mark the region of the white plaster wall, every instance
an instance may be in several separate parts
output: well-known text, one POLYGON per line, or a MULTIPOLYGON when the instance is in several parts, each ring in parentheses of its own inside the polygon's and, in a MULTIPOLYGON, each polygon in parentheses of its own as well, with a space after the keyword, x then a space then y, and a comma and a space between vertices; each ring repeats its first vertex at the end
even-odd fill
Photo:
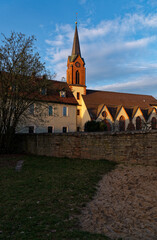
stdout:
POLYGON ((81 123, 81 130, 84 131, 84 126, 87 121, 91 121, 91 118, 88 112, 87 108, 83 99, 81 95, 82 100, 82 104, 81 115, 82 120, 81 123))
POLYGON ((76 111, 77 107, 76 105, 60 104, 49 103, 47 104, 41 104, 43 105, 36 104, 35 106, 35 110, 33 115, 29 113, 29 109, 26 114, 27 117, 23 117, 20 122, 17 128, 17 132, 22 133, 28 133, 28 127, 30 126, 34 126, 35 132, 36 133, 47 133, 48 131, 48 126, 52 126, 54 130, 54 132, 62 132, 62 127, 67 127, 69 133, 70 132, 75 132, 76 130, 76 111), (50 117, 48 113, 49 113, 48 106, 52 106, 54 110, 54 114, 50 117), (63 108, 65 105, 68 109, 68 112, 67 116, 63 116, 63 108))
POLYGON ((147 123, 150 129, 151 127, 152 129, 152 125, 151 122, 153 117, 155 117, 157 121, 157 115, 155 110, 154 108, 151 114, 148 119, 147 123))
POLYGON ((133 125, 134 124, 136 130, 136 118, 138 117, 142 118, 140 119, 145 122, 145 120, 141 111, 139 107, 135 115, 134 114, 134 118, 132 120, 133 125))
POLYGON ((84 124, 88 121, 92 119, 90 117, 87 109, 83 99, 82 96, 83 94, 84 96, 85 91, 85 87, 79 86, 72 86, 72 92, 74 96, 78 103, 77 109, 81 110, 80 111, 80 115, 77 115, 77 127, 81 128, 80 129, 80 131, 84 131, 84 124), (81 93, 80 94, 80 99, 77 99, 77 92, 81 93))
POLYGON ((148 119, 148 122, 152 122, 151 121, 154 116, 157 120, 157 115, 155 110, 154 108, 151 114, 148 119))
POLYGON ((117 125, 117 130, 120 130, 118 129, 119 127, 119 120, 121 116, 124 116, 125 120, 125 129, 126 131, 130 120, 129 119, 129 118, 124 108, 125 107, 122 107, 116 118, 115 123, 116 127, 117 125))
POLYGON ((112 127, 113 122, 114 122, 112 117, 107 107, 105 106, 104 106, 101 111, 98 118, 97 117, 97 121, 101 121, 105 119, 110 123, 112 127), (105 111, 107 112, 107 117, 105 118, 102 116, 102 112, 105 111))
POLYGON ((79 105, 82 105, 82 100, 81 95, 84 95, 85 87, 79 86, 72 86, 72 92, 76 100, 77 100, 79 105), (77 96, 77 92, 81 93, 80 94, 80 98, 78 101, 77 96))

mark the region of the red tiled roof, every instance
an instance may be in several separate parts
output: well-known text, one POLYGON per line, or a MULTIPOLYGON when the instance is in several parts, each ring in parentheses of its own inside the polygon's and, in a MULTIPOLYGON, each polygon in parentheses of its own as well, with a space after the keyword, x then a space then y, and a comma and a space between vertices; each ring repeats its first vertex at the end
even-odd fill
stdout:
MULTIPOLYGON (((88 90, 87 89, 86 95, 82 96, 84 100, 90 115, 92 119, 96 118, 99 105, 104 104, 108 107, 116 108, 120 105, 121 105, 125 108, 133 108, 136 106, 137 106, 144 109, 148 108, 152 105, 157 105, 157 100, 153 97, 149 95, 132 94, 126 93, 110 92, 106 91, 88 90)), ((115 114, 113 111, 113 115, 115 114)))
POLYGON ((47 94, 45 95, 41 95, 39 96, 39 100, 50 102, 61 103, 65 104, 78 105, 78 103, 75 98, 71 90, 66 82, 57 81, 53 80, 48 80, 47 94), (64 91, 66 92, 66 96, 64 97, 60 97, 60 91, 64 91))
MULTIPOLYGON (((19 92, 19 95, 24 96, 22 97, 26 96, 30 99, 33 98, 36 100, 50 102, 67 104, 76 105, 78 105, 78 103, 70 89, 67 83, 65 82, 53 80, 48 80, 44 79, 45 83, 45 87, 47 93, 44 95, 41 94, 39 90, 41 84, 42 87, 44 84, 42 84, 43 78, 41 77, 37 77, 33 80, 31 77, 27 76, 27 77, 29 80, 29 85, 30 83, 33 87, 32 90, 30 86, 30 94, 28 94, 29 87, 25 93, 25 89, 21 89, 23 90, 19 92), (66 96, 64 97, 60 97, 60 91, 64 91, 66 92, 66 96), (37 89, 36 87, 37 84, 37 89)), ((9 73, 4 72, 2 73, 4 76, 8 74, 9 73)), ((17 76, 20 78, 20 75, 17 76)), ((28 88, 28 84, 27 82, 27 86, 28 88)), ((7 80, 7 75, 6 78, 7 80)))

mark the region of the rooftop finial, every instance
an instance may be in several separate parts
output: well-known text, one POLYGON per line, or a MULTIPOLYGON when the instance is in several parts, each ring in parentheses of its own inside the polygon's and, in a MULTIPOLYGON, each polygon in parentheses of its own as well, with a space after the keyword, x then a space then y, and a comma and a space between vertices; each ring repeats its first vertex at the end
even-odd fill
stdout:
POLYGON ((76 20, 75 24, 77 24, 77 19, 78 13, 76 13, 76 20))

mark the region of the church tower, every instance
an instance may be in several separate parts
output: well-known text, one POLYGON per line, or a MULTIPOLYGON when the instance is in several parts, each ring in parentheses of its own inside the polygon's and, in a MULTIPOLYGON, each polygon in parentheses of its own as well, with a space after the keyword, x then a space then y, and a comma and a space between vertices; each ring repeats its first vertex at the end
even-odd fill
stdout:
POLYGON ((73 44, 71 56, 68 57, 67 66, 67 83, 71 89, 73 93, 73 94, 76 99, 78 103, 77 110, 77 131, 83 131, 84 129, 83 120, 86 115, 85 112, 86 110, 84 102, 82 96, 85 95, 86 95, 86 76, 85 72, 86 72, 84 59, 81 57, 81 53, 80 48, 79 39, 77 27, 77 23, 76 21, 75 30, 73 44))
POLYGON ((79 104, 80 104, 80 96, 82 95, 86 95, 85 74, 86 69, 85 68, 85 64, 84 60, 81 56, 81 55, 78 32, 77 27, 77 22, 76 22, 74 38, 73 43, 72 51, 71 56, 68 57, 67 66, 67 82, 73 93, 79 104))

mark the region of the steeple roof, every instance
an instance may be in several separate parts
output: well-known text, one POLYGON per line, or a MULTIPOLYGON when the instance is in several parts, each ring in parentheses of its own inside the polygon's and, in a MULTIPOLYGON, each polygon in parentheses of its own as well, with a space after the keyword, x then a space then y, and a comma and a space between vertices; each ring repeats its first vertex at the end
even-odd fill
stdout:
POLYGON ((76 21, 75 31, 73 43, 72 54, 72 56, 77 55, 77 56, 80 55, 81 56, 80 46, 79 41, 79 39, 77 27, 77 23, 76 21))

